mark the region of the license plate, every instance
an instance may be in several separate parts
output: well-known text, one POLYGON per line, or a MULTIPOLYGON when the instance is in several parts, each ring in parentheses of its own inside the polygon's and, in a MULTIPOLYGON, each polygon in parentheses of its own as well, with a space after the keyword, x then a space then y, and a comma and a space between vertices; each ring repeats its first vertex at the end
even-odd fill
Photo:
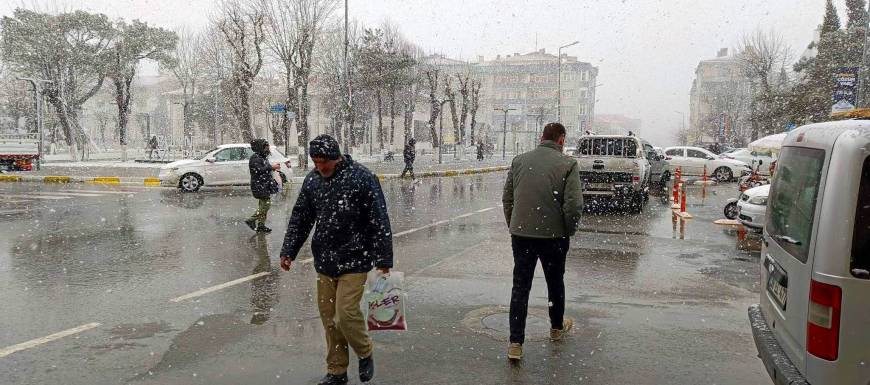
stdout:
POLYGON ((786 272, 781 266, 768 256, 765 262, 765 267, 768 271, 767 288, 768 292, 780 308, 785 311, 787 304, 787 298, 788 278, 786 272))

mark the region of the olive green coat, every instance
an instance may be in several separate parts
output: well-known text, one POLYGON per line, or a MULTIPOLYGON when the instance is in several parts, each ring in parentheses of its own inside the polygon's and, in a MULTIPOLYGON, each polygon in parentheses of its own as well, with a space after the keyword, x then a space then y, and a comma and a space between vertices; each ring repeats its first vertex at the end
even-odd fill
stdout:
POLYGON ((559 238, 572 236, 575 232, 581 216, 583 207, 582 190, 576 161, 571 157, 563 154, 559 145, 552 141, 543 141, 535 150, 519 155, 514 158, 505 183, 502 201, 506 221, 512 235, 533 238, 559 238))

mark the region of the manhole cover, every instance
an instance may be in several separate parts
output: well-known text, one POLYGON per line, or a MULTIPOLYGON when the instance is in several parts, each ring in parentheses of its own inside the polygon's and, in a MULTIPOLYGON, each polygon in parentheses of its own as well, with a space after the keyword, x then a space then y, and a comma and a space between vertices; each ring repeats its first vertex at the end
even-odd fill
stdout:
MULTIPOLYGON (((509 313, 498 313, 484 317, 481 322, 484 327, 505 333, 510 333, 509 317, 509 313)), ((549 319, 544 319, 532 314, 529 314, 526 323, 526 331, 532 331, 543 330, 548 332, 550 327, 549 319)))
MULTIPOLYGON (((475 332, 486 335, 497 340, 504 341, 508 340, 510 332, 509 321, 509 309, 506 307, 487 307, 470 311, 463 320, 463 325, 469 329, 475 332)), ((529 308, 526 324, 525 335, 527 341, 542 341, 549 338, 550 325, 548 311, 540 308, 529 308)))

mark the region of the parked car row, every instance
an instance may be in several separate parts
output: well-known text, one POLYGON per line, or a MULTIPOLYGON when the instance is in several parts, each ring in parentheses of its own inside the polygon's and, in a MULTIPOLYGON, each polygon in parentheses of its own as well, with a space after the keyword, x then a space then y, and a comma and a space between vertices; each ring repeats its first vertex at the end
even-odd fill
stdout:
POLYGON ((664 152, 668 159, 668 164, 672 173, 677 168, 681 168, 681 172, 683 176, 703 176, 705 168, 708 177, 715 178, 721 181, 729 181, 733 179, 750 173, 751 169, 749 165, 742 161, 714 154, 708 150, 699 147, 679 146, 666 148, 664 152))

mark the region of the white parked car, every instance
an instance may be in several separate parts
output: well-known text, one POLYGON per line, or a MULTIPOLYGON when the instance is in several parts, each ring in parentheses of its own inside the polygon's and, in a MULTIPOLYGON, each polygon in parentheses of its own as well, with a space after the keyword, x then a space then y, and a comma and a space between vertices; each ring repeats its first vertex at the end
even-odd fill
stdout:
POLYGON ((765 219, 770 185, 763 185, 749 189, 742 193, 737 203, 739 221, 745 226, 756 229, 763 229, 765 219))
POLYGON ((738 160, 750 165, 752 167, 756 167, 760 161, 762 166, 759 169, 759 174, 767 176, 770 174, 769 167, 776 158, 774 157, 772 152, 759 152, 750 150, 746 148, 741 148, 722 154, 721 156, 726 158, 738 160))
POLYGON ((704 165, 706 168, 708 177, 714 177, 721 181, 729 181, 735 178, 751 173, 749 165, 740 161, 719 156, 705 149, 698 147, 678 146, 665 148, 665 155, 670 158, 668 162, 672 174, 679 166, 683 176, 701 176, 704 172, 704 165))
POLYGON ((828 122, 801 127, 789 133, 783 144, 770 192, 760 258, 760 303, 749 308, 748 314, 759 356, 776 384, 870 384, 870 283, 870 152, 870 122, 854 120, 828 122))
MULTIPOLYGON (((249 159, 253 153, 249 144, 226 144, 209 151, 200 158, 175 161, 161 167, 158 177, 163 185, 177 187, 186 192, 195 192, 205 185, 211 186, 228 185, 245 185, 250 184, 250 175, 248 165, 249 159)), ((284 183, 291 175, 290 160, 278 151, 274 146, 270 146, 271 153, 269 157, 269 163, 280 163, 282 167, 278 170, 284 183)))

